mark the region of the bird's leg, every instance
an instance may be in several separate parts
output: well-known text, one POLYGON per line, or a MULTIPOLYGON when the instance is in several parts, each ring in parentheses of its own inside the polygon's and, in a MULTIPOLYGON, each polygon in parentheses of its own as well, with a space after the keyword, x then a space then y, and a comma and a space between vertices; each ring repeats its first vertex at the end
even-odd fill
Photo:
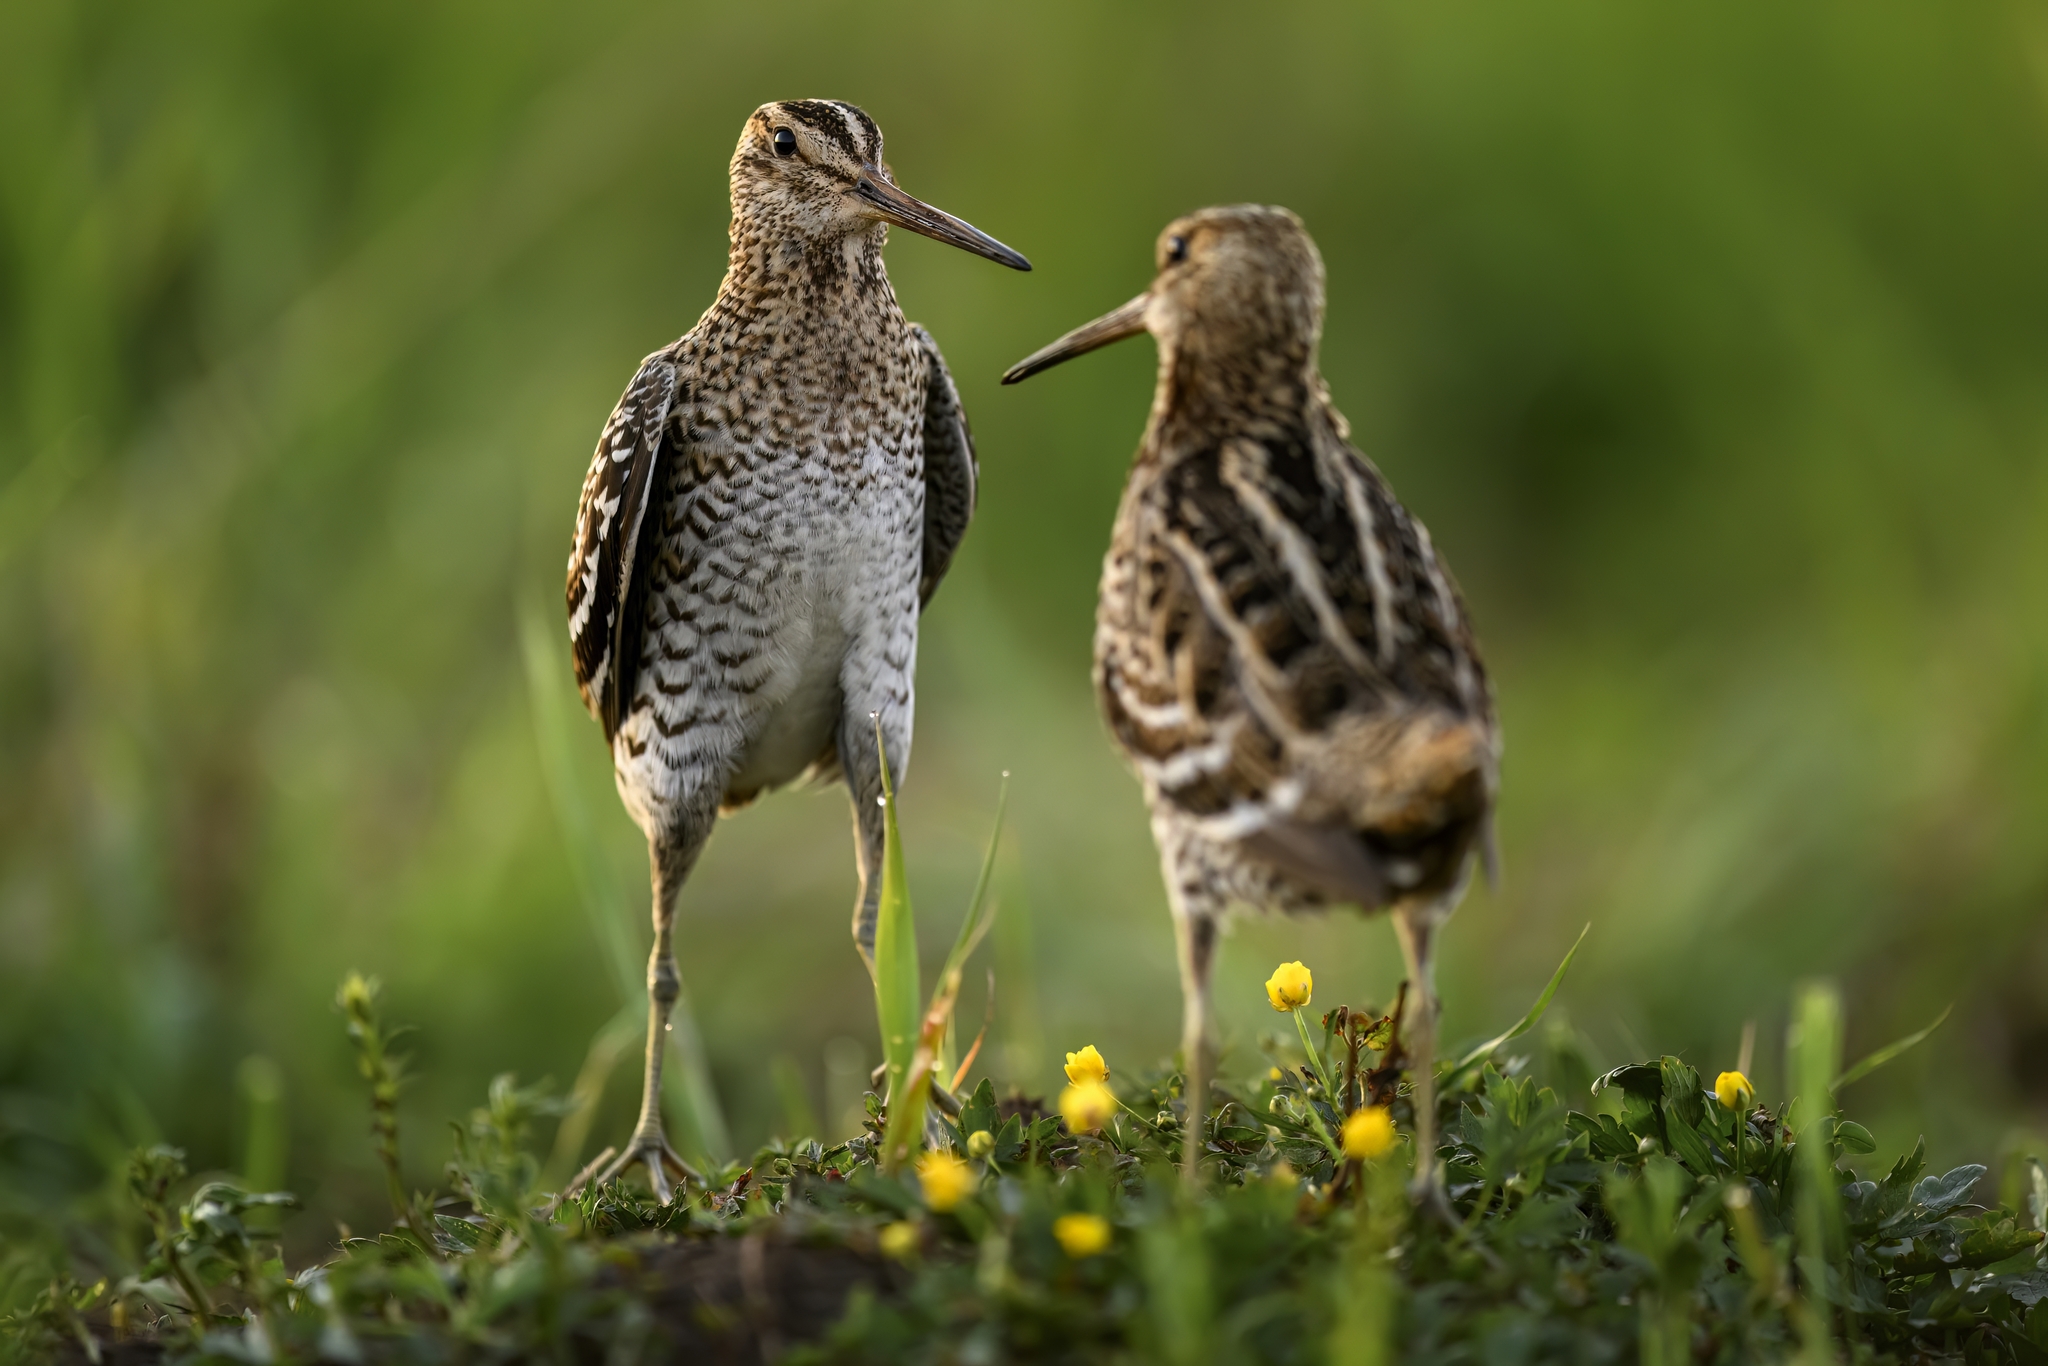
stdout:
POLYGON ((852 932, 856 948, 873 978, 875 971, 874 953, 885 846, 885 826, 880 752, 877 747, 877 719, 889 758, 892 786, 900 784, 909 756, 910 738, 907 704, 887 700, 856 706, 857 699, 877 696, 878 684, 872 679, 848 677, 841 682, 848 701, 841 720, 838 741, 840 765, 851 798, 859 889, 852 917, 852 932))
POLYGON ((1411 1070, 1416 1131, 1416 1167, 1410 1191, 1418 1204, 1443 1218, 1452 1218, 1443 1186, 1441 1167, 1437 1159, 1437 1111, 1434 1080, 1435 1049, 1439 1007, 1434 981, 1434 947, 1442 917, 1435 902, 1404 901, 1395 907, 1392 918, 1413 989, 1404 1044, 1411 1070))
MULTIPOLYGON (((1188 892, 1176 890, 1172 902, 1183 995, 1184 1134, 1182 1164, 1183 1182, 1191 1188, 1199 1182, 1199 1167, 1206 1126, 1207 1088, 1211 1063, 1210 1030, 1210 980, 1218 931, 1217 916, 1188 892)), ((1169 886, 1176 886, 1169 869, 1169 886)))
POLYGON ((878 922, 880 888, 884 855, 884 838, 879 780, 874 783, 874 791, 866 796, 853 785, 853 775, 849 772, 848 777, 853 809, 856 863, 859 885, 852 917, 852 934, 856 948, 872 978, 875 974, 875 939, 878 922))
POLYGON ((595 1178, 599 1186, 616 1178, 637 1164, 645 1164, 655 1197, 664 1204, 674 1197, 667 1170, 672 1167, 685 1182, 697 1176, 666 1139, 661 1113, 661 1082, 671 1013, 680 994, 680 979, 672 949, 675 891, 682 881, 682 871, 666 874, 659 841, 652 847, 654 944, 648 965, 649 1023, 641 1110, 634 1131, 624 1148, 595 1178))

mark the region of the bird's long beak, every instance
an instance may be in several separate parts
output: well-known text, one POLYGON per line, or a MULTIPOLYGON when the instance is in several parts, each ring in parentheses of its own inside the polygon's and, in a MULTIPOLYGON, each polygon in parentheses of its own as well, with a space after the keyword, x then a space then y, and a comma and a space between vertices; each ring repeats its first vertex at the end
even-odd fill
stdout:
POLYGON ((1022 272, 1033 269, 1027 258, 964 221, 909 195, 882 177, 874 167, 864 167, 854 192, 881 220, 987 258, 1022 272))
POLYGON ((1073 330, 1014 365, 1003 374, 1001 382, 1006 385, 1015 383, 1067 360, 1116 341, 1147 331, 1146 316, 1151 297, 1148 293, 1140 295, 1109 313, 1073 330))

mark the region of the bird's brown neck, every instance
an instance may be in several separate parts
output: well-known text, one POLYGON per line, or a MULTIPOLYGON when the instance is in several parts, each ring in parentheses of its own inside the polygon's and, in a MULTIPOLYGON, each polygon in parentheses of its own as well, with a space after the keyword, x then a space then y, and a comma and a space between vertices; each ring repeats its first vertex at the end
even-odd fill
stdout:
POLYGON ((1170 460, 1174 452, 1214 447, 1234 437, 1268 438, 1301 428, 1311 407, 1324 392, 1311 343, 1283 339, 1256 346, 1235 346, 1224 352, 1185 339, 1162 340, 1159 375, 1146 449, 1159 459, 1170 460))
POLYGON ((826 237, 807 235, 772 217, 741 214, 731 222, 728 269, 719 291, 719 303, 741 312, 817 329, 842 320, 865 323, 877 317, 900 316, 883 262, 882 249, 886 230, 877 224, 870 230, 826 237))

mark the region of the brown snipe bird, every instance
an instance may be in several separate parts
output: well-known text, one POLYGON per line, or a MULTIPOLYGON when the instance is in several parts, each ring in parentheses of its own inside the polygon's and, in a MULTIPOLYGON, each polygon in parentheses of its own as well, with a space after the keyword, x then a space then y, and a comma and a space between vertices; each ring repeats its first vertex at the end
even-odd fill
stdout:
POLYGON ((1157 275, 1149 291, 1026 358, 1003 377, 1009 384, 1107 343, 1149 330, 1158 345, 1158 380, 1150 416, 1115 522, 1100 586, 1094 680, 1107 723, 1142 780, 1174 917, 1183 983, 1188 1132, 1183 1164, 1195 1176, 1209 1067, 1210 973, 1222 916, 1233 903, 1293 911, 1345 904, 1391 912, 1414 988, 1410 1035, 1420 1192, 1436 1193, 1433 957, 1437 934, 1460 900, 1477 857, 1489 848, 1500 742, 1488 684, 1460 596, 1424 529, 1350 441, 1317 367, 1325 284, 1320 255, 1298 218, 1282 208, 1208 208, 1170 224, 1157 242, 1157 275))
POLYGON ((604 428, 583 486, 568 566, 566 605, 577 681, 612 750, 618 792, 650 843, 655 940, 649 965, 650 1017, 642 1109, 635 1131, 599 1182, 644 1163, 658 1197, 672 1193, 665 1167, 689 1174, 664 1137, 659 1098, 665 1030, 679 987, 671 934, 676 896, 720 814, 799 777, 843 777, 852 795, 860 884, 852 929, 861 954, 871 962, 884 827, 874 717, 897 782, 910 753, 919 613, 946 571, 974 510, 978 465, 959 397, 932 337, 901 315, 881 251, 892 224, 1026 271, 1030 263, 999 241, 899 190, 883 158, 882 134, 866 112, 840 101, 767 103, 749 117, 731 162, 730 264, 715 300, 689 334, 645 359, 604 428))

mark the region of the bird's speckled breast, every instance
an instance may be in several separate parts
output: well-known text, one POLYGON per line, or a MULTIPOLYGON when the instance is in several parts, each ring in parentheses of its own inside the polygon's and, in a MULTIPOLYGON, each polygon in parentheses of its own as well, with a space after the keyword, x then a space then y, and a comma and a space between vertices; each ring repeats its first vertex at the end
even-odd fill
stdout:
POLYGON ((678 402, 671 419, 675 453, 660 503, 661 539, 650 564, 642 671, 627 728, 657 750, 664 767, 724 765, 728 803, 793 780, 831 753, 852 670, 863 675, 898 679, 906 697, 915 654, 923 499, 922 416, 926 371, 912 334, 889 295, 845 318, 710 318, 680 344, 699 383, 678 402))

